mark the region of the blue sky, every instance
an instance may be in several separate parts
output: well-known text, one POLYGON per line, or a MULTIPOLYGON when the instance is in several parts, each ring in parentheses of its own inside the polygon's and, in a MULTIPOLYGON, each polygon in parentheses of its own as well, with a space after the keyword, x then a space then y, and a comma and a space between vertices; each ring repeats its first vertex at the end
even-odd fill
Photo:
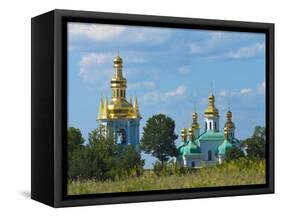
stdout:
MULTIPOLYGON (((142 117, 140 130, 141 134, 147 119, 154 114, 163 113, 174 119, 176 123, 176 133, 179 134, 181 128, 190 126, 191 120, 191 114, 195 108, 199 115, 199 123, 203 129, 204 110, 208 103, 208 95, 211 88, 216 98, 216 105, 220 113, 220 126, 221 130, 225 120, 225 114, 229 106, 233 114, 233 120, 236 125, 236 138, 241 139, 250 137, 256 125, 265 125, 265 34, 259 33, 226 32, 220 31, 198 30, 147 27, 77 23, 68 23, 68 126, 73 126, 81 129, 83 136, 87 140, 89 132, 98 126, 96 119, 100 97, 107 95, 110 99, 110 80, 113 74, 113 59, 118 53, 123 59, 123 74, 127 81, 127 96, 137 96, 142 117)), ((152 158, 145 156, 147 167, 152 163, 152 158)))

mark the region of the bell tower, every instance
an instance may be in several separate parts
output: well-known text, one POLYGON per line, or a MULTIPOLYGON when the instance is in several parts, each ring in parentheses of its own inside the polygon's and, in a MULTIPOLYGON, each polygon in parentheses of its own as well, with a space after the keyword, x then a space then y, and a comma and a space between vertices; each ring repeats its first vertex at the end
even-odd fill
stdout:
POLYGON ((214 131, 218 132, 219 130, 219 112, 217 108, 215 106, 215 96, 211 93, 208 98, 208 102, 209 102, 207 109, 206 109, 204 114, 205 116, 205 131, 211 130, 214 131))
POLYGON ((115 140, 117 144, 124 145, 131 145, 135 146, 135 147, 139 145, 139 126, 141 118, 137 97, 134 98, 134 102, 130 101, 130 102, 127 101, 126 96, 127 80, 123 76, 123 60, 119 55, 114 58, 113 62, 114 72, 113 76, 110 82, 111 86, 111 98, 109 102, 106 96, 104 100, 101 99, 99 109, 97 120, 100 125, 111 128, 115 136, 115 140))

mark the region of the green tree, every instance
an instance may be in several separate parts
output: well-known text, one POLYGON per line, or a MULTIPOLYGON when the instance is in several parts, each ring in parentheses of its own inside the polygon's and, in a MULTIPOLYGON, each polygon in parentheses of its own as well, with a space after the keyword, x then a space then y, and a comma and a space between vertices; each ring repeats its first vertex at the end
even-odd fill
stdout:
POLYGON ((80 148, 76 148, 71 151, 69 155, 68 168, 68 177, 72 179, 94 179, 100 181, 109 179, 113 180, 117 178, 121 178, 122 176, 135 175, 140 175, 143 168, 144 162, 141 158, 141 155, 131 146, 122 146, 115 144, 113 133, 111 130, 107 130, 103 127, 99 127, 89 133, 88 141, 86 145, 80 148))
POLYGON ((81 148, 85 140, 83 138, 80 129, 72 127, 69 127, 67 131, 67 144, 68 152, 71 153, 76 149, 79 148, 81 148))
POLYGON ((240 143, 244 146, 247 147, 247 153, 249 157, 253 157, 254 158, 256 157, 261 158, 265 158, 265 144, 266 140, 265 133, 265 127, 257 126, 256 126, 253 134, 251 138, 246 139, 240 143))
POLYGON ((106 130, 102 127, 100 127, 95 130, 89 133, 88 145, 89 149, 90 156, 88 156, 90 168, 88 168, 90 177, 93 177, 98 180, 114 179, 121 174, 121 168, 119 167, 120 163, 117 158, 118 154, 118 147, 115 143, 113 134, 111 130, 106 130))
POLYGON ((153 116, 147 120, 146 126, 143 129, 143 136, 141 140, 141 148, 145 153, 150 154, 155 157, 160 161, 162 165, 170 158, 168 157, 176 156, 176 151, 175 140, 178 138, 174 131, 175 129, 175 124, 174 120, 167 116, 163 114, 159 114, 153 116))
POLYGON ((121 154, 121 167, 126 174, 127 175, 135 175, 139 176, 142 172, 143 167, 144 163, 144 160, 141 159, 141 157, 140 153, 137 152, 133 146, 129 145, 129 146, 124 147, 121 154))
POLYGON ((231 148, 227 148, 226 151, 225 156, 225 160, 235 160, 239 158, 244 157, 244 152, 239 148, 235 146, 231 148))

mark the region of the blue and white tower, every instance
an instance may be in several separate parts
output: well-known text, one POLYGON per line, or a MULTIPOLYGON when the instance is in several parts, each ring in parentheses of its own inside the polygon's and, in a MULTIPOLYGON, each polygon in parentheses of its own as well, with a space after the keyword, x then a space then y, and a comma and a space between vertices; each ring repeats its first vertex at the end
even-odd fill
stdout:
POLYGON ((126 99, 126 92, 127 82, 122 73, 122 64, 123 62, 121 57, 117 56, 114 60, 114 67, 115 71, 113 77, 111 81, 111 88, 112 92, 111 95, 111 99, 109 102, 106 96, 104 100, 101 98, 100 103, 99 112, 97 117, 97 121, 99 121, 100 125, 105 127, 106 129, 109 128, 113 131, 116 143, 120 145, 133 145, 138 151, 139 141, 139 126, 141 118, 138 105, 137 97, 135 97, 133 103, 131 99, 129 103, 126 99))

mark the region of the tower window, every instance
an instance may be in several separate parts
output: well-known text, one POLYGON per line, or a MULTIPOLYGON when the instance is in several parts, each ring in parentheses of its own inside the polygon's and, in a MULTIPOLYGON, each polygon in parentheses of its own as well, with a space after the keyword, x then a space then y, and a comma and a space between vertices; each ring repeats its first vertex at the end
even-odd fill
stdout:
POLYGON ((212 129, 212 125, 210 121, 209 123, 209 127, 210 131, 212 129))
POLYGON ((207 122, 205 122, 205 131, 207 131, 207 122))
POLYGON ((119 90, 117 88, 117 97, 119 97, 119 90))
POLYGON ((216 122, 214 122, 214 128, 216 131, 217 127, 216 126, 216 122))

